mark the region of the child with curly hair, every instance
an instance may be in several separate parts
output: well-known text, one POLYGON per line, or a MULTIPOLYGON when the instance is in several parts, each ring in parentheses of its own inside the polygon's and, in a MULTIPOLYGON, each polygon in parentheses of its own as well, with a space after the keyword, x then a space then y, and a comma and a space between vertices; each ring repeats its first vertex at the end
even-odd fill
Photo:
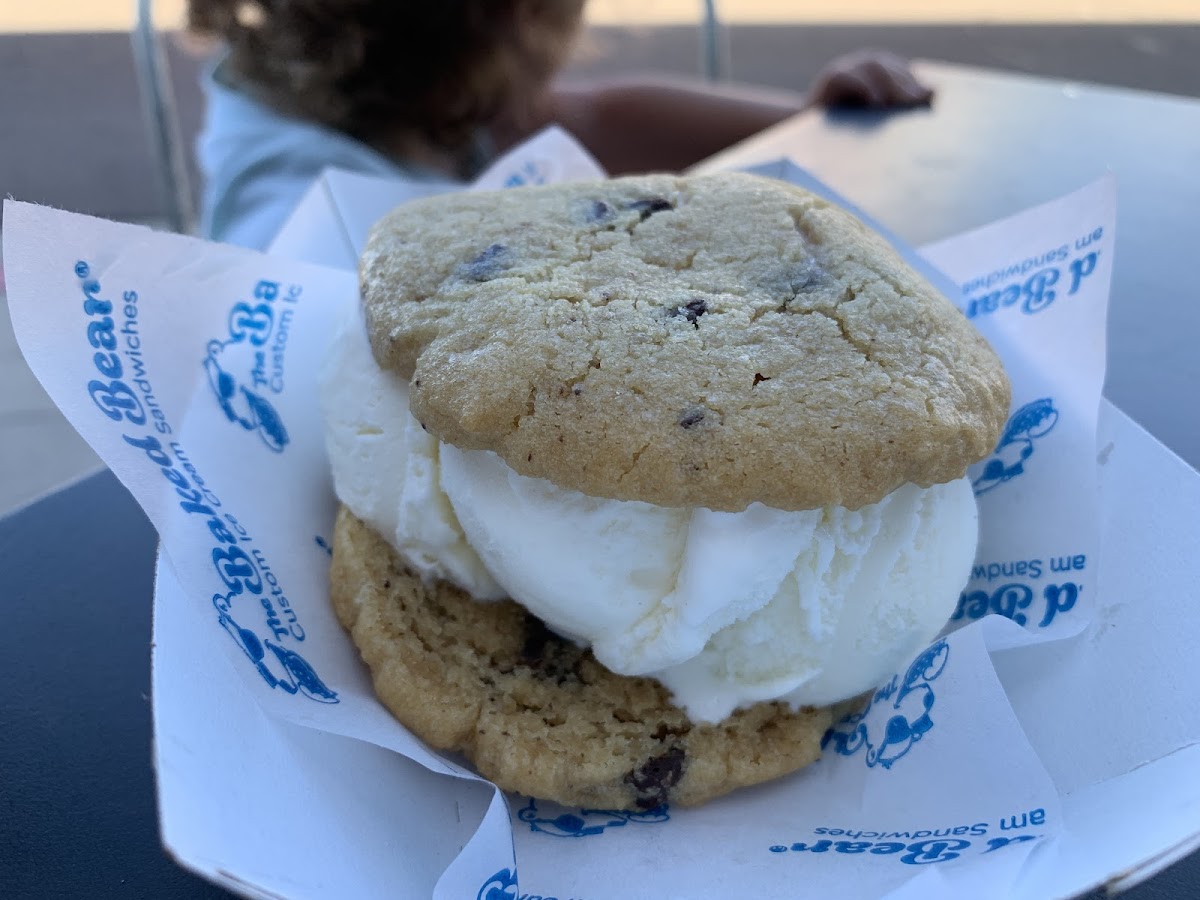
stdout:
POLYGON ((584 0, 284 0, 189 0, 189 23, 194 31, 221 39, 226 51, 205 76, 206 116, 198 147, 204 183, 201 231, 208 238, 260 248, 266 246, 314 179, 329 165, 373 175, 429 181, 463 181, 473 176, 500 151, 554 121, 577 137, 611 173, 679 170, 814 104, 854 103, 875 106, 907 106, 928 102, 931 93, 914 79, 902 61, 888 54, 864 53, 841 58, 825 69, 807 96, 668 81, 624 81, 568 88, 552 85, 580 28, 584 0))

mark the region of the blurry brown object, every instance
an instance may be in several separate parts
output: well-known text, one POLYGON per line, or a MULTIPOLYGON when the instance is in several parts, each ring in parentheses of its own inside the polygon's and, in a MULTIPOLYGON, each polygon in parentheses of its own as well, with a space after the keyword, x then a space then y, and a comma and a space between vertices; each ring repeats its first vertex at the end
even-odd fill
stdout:
POLYGON ((221 38, 229 48, 229 64, 248 89, 279 111, 328 126, 384 150, 408 139, 443 148, 460 148, 476 129, 497 117, 533 83, 544 82, 564 61, 581 19, 583 0, 444 0, 435 4, 383 0, 189 0, 189 26, 196 32, 221 38))

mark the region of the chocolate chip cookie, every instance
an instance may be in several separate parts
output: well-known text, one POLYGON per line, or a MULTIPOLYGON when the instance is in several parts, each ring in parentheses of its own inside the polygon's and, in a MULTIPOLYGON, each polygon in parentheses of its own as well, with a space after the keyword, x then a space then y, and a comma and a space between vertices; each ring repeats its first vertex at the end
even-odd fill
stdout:
POLYGON ((361 263, 362 288, 374 356, 410 382, 412 412, 438 438, 461 448, 495 450, 513 470, 589 495, 668 506, 739 510, 756 501, 785 510, 872 504, 906 482, 925 486, 952 481, 993 448, 1009 411, 1009 385, 997 356, 956 309, 904 263, 889 245, 846 212, 795 186, 742 173, 691 177, 652 176, 432 198, 403 205, 376 225, 361 263))
POLYGON ((481 774, 502 788, 578 807, 647 810, 666 802, 691 806, 741 787, 780 777, 815 761, 831 717, 830 710, 792 709, 781 703, 761 703, 739 711, 719 725, 694 725, 655 680, 614 675, 596 662, 591 653, 559 637, 512 601, 481 603, 446 583, 426 584, 407 567, 384 540, 343 508, 337 520, 331 582, 335 609, 371 670, 377 695, 398 719, 433 747, 465 753, 481 774))

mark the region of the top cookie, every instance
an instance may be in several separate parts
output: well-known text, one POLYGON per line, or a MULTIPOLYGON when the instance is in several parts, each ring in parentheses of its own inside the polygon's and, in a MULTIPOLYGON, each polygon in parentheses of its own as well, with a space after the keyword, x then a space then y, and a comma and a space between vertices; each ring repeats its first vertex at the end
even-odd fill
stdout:
POLYGON ((670 506, 739 510, 756 501, 785 510, 872 504, 907 481, 926 486, 953 480, 993 448, 1009 411, 1009 382, 991 348, 951 304, 906 265, 886 242, 838 207, 785 182, 734 173, 696 177, 653 176, 436 197, 402 205, 374 227, 360 266, 365 311, 375 358, 410 381, 412 413, 437 437, 461 448, 495 450, 515 471, 590 495, 670 506))

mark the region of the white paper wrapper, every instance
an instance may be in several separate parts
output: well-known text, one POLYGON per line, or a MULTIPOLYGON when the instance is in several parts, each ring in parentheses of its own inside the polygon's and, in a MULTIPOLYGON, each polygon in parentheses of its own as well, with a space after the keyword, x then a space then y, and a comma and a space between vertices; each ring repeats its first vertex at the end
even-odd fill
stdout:
MULTIPOLYGON (((946 634, 878 690, 868 711, 832 729, 823 760, 799 774, 689 810, 662 808, 646 815, 570 809, 501 793, 408 734, 377 704, 358 656, 332 616, 325 585, 334 505, 315 400, 317 360, 357 289, 352 266, 373 218, 422 189, 342 175, 318 183, 298 210, 299 221, 335 207, 342 215, 323 235, 304 226, 285 229, 270 256, 12 202, 6 204, 4 259, 15 331, 29 362, 58 405, 142 504, 163 538, 156 605, 156 725, 165 841, 191 866, 248 894, 269 895, 615 898, 659 896, 840 896, 1017 896, 1056 884, 1070 891, 1103 871, 1079 862, 1079 822, 1068 828, 1067 805, 1087 802, 1087 782, 1053 727, 1065 714, 1039 694, 1036 681, 1095 665, 1098 642, 1067 639, 1111 621, 1120 604, 1097 605, 1100 544, 1096 453, 1115 210, 1111 179, 995 225, 906 255, 946 289, 1004 356, 1014 385, 1014 414, 994 456, 973 470, 983 524, 978 563, 946 634), (1056 855, 1076 861, 1067 870, 1050 862, 1056 855)), ((496 164, 481 186, 593 177, 600 171, 564 134, 553 130, 496 164)), ((1191 721, 1173 732, 1158 724, 1129 759, 1158 760, 1200 736, 1191 721)), ((805 173, 782 161, 765 173, 811 185, 805 173)), ((1189 834, 1182 818, 1145 845, 1189 834)), ((1096 779, 1127 771, 1095 764, 1096 779)))

